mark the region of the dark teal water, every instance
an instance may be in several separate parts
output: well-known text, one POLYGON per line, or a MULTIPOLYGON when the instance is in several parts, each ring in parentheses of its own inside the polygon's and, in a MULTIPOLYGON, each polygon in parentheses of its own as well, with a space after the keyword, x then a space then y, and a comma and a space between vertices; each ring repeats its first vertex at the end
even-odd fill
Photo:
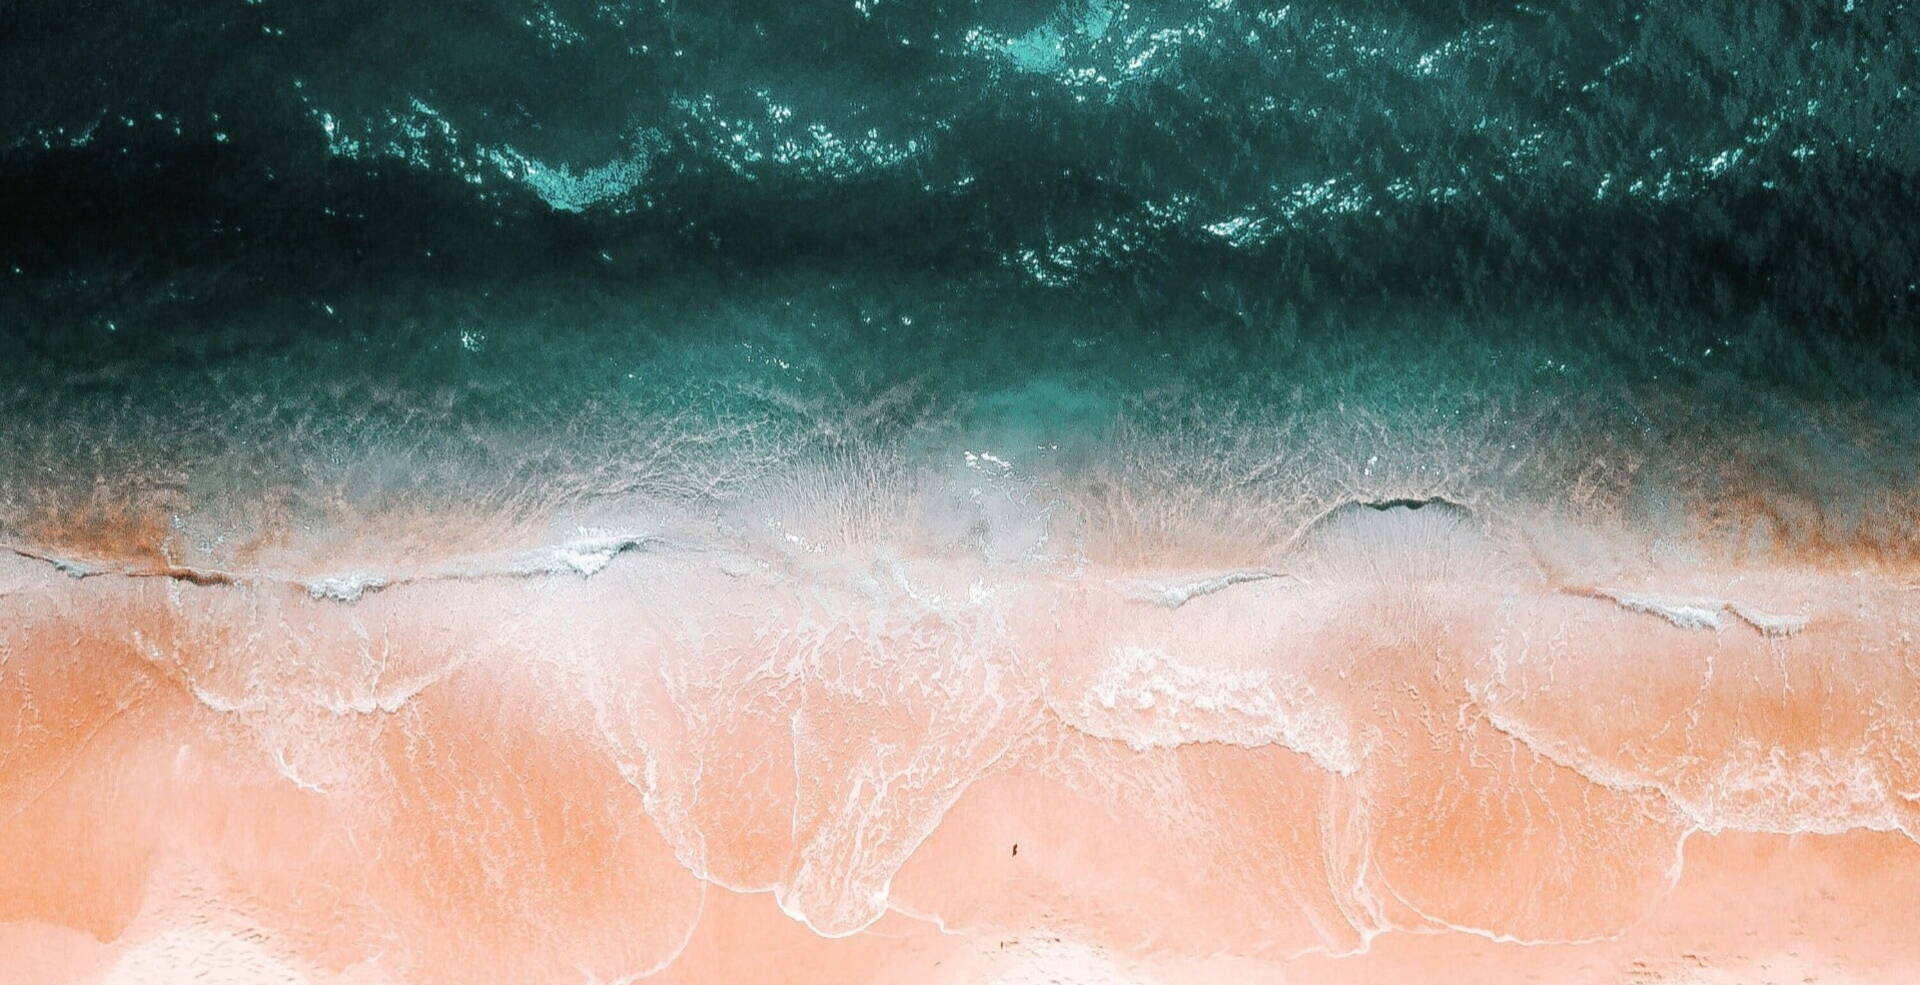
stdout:
POLYGON ((36 351, 93 348, 107 331, 171 335, 235 318, 348 337, 452 326, 622 319, 655 334, 734 306, 742 319, 805 309, 808 323, 921 317, 909 332, 987 331, 988 311, 1077 333, 1244 335, 1415 321, 1517 324, 1518 332, 1607 323, 1677 342, 1768 332, 1823 333, 1883 344, 1907 360, 1917 302, 1920 14, 1909 2, 1731 3, 919 3, 252 2, 10 3, 0 68, 0 186, 8 325, 36 351))
MULTIPOLYGON (((1451 426, 1455 448, 1579 445, 1603 432, 1651 449, 1745 433, 1829 446, 1808 408, 1848 407, 1857 465, 1905 445, 1920 337, 1920 7, 1890 0, 1520 3, 721 2, 27 2, 9 3, 0 35, 0 392, 9 484, 128 476, 169 488, 259 483, 307 469, 357 496, 481 476, 566 473, 579 490, 631 487, 606 460, 653 462, 693 495, 733 483, 687 464, 707 454, 764 464, 778 447, 844 456, 840 434, 912 453, 952 434, 995 436, 1002 457, 1079 447, 1144 416, 1168 433, 1219 434, 1249 419, 1390 430, 1407 449, 1451 426), (415 458, 404 481, 366 463, 375 446, 415 458)), ((1378 451, 1347 438, 1321 457, 1360 466, 1378 451)))

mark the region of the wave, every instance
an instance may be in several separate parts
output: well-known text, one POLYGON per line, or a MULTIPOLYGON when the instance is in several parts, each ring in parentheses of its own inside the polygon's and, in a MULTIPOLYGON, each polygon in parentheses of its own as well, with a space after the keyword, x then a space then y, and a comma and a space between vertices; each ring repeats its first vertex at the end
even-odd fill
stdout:
POLYGON ((570 574, 590 578, 625 553, 660 544, 650 535, 583 530, 577 539, 545 547, 452 560, 439 565, 399 572, 349 571, 312 577, 272 571, 239 571, 166 564, 149 565, 101 560, 80 560, 18 545, 1 548, 21 558, 44 563, 74 579, 108 576, 127 578, 158 578, 205 586, 282 585, 297 587, 316 600, 350 603, 376 592, 397 586, 445 581, 470 581, 503 578, 511 579, 570 574))

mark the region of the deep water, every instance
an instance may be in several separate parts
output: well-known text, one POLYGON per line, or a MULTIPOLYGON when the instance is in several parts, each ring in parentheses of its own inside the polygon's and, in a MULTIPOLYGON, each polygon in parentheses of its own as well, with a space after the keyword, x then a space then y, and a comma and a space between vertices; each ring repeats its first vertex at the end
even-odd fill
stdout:
MULTIPOLYGON (((350 502, 474 480, 565 474, 570 497, 636 487, 610 460, 679 496, 734 489, 766 464, 736 447, 779 445, 829 459, 984 435, 1003 460, 1044 448, 1069 465, 1132 408, 1192 434, 1256 420, 1365 423, 1429 437, 1468 418, 1493 424, 1450 448, 1579 445, 1602 431, 1651 448, 1725 446, 1710 430, 1830 445, 1812 408, 1844 408, 1853 459, 1900 471, 1920 353, 1920 11, 1910 2, 1396 3, 844 2, 31 2, 9 4, 0 44, 0 385, 9 516, 44 498, 32 484, 231 490, 318 471, 350 502), (728 454, 756 465, 706 468, 694 459, 728 454)), ((1462 493, 1417 481, 1355 491, 1377 497, 1462 493)), ((1355 439, 1331 455, 1361 469, 1376 450, 1355 439)))
POLYGON ((1919 13, 1910 2, 1454 3, 740 3, 28 2, 9 4, 0 68, 1 317, 15 353, 85 360, 139 353, 191 359, 254 355, 310 333, 376 351, 585 328, 647 338, 741 330, 740 323, 867 345, 873 325, 918 339, 1054 347, 1095 336, 1179 351, 1193 339, 1267 340, 1386 327, 1613 339, 1627 353, 1663 348, 1682 369, 1799 377, 1851 376, 1846 367, 1780 365, 1780 352, 1818 334, 1854 343, 1860 356, 1911 368, 1919 276, 1919 13))

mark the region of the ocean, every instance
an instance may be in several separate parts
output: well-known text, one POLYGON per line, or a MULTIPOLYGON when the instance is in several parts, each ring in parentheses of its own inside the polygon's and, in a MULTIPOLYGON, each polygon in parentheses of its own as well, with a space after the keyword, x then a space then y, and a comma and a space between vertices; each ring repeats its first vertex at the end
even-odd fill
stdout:
POLYGON ((0 12, 0 793, 0 847, 34 862, 0 877, 0 981, 183 982, 196 960, 234 983, 852 982, 1691 981, 1772 966, 1852 982, 1906 982, 1920 954, 1896 939, 1920 879, 1913 578, 1920 555, 1920 8, 1907 0, 1251 3, 1240 0, 461 0, 10 1, 0 12))

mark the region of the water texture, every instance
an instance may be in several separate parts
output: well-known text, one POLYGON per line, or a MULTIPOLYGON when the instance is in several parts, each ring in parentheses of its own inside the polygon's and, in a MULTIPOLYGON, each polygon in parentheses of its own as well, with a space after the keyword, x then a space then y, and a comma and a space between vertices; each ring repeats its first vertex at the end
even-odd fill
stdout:
POLYGON ((1909 2, 906 2, 217 0, 201 3, 12 1, 0 9, 0 859, 0 983, 363 985, 714 983, 1669 982, 1905 983, 1920 975, 1920 625, 1920 8, 1909 2))

